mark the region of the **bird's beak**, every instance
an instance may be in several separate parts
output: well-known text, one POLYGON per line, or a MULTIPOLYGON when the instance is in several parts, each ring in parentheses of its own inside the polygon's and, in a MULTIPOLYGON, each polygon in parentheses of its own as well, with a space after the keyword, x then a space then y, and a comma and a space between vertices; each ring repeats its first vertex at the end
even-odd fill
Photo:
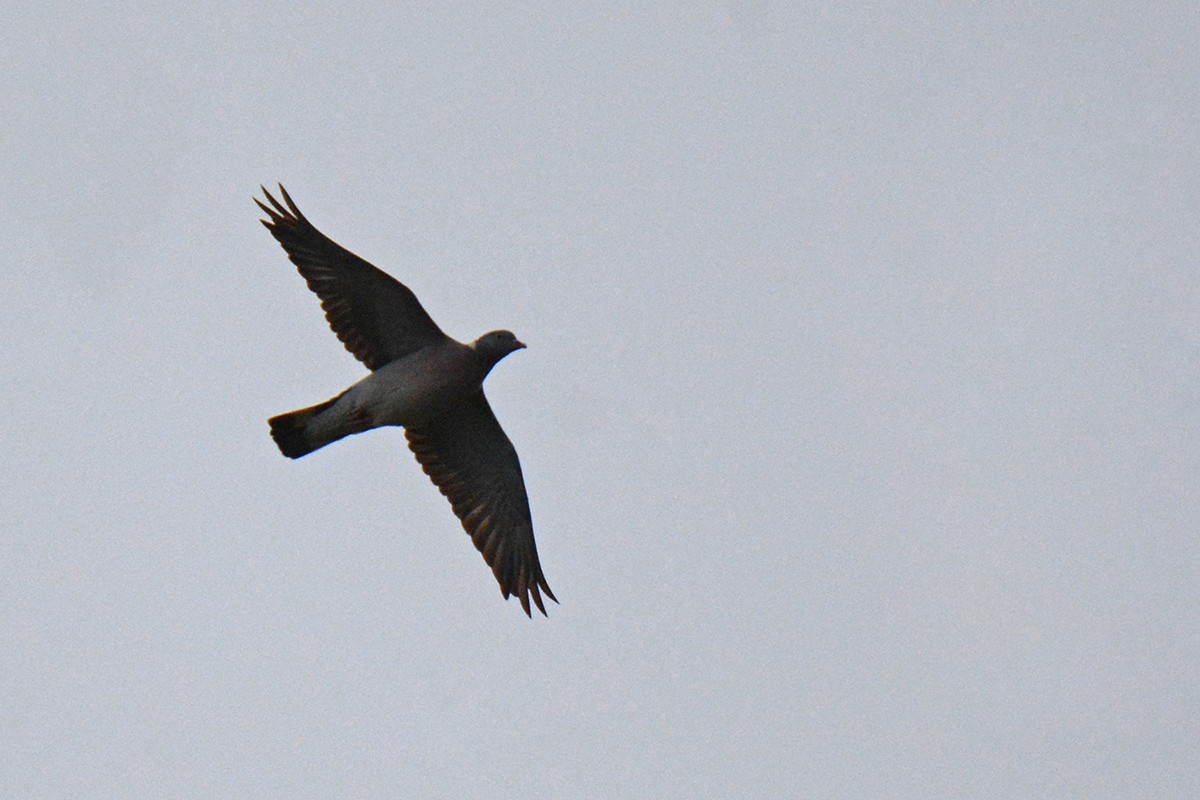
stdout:
POLYGON ((514 343, 516 344, 516 349, 524 349, 528 346, 522 342, 518 340, 514 343))

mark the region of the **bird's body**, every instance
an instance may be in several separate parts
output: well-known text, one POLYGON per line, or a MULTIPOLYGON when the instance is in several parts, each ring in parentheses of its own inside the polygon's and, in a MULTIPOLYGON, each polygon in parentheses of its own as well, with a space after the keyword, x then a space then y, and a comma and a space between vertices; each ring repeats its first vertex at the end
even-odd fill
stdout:
MULTIPOLYGON (((388 363, 368 375, 325 404, 320 404, 318 412, 304 418, 304 438, 310 446, 305 454, 349 435, 384 426, 418 426, 480 391, 483 378, 471 348, 450 339, 438 343, 388 363)), ((270 420, 276 426, 281 425, 290 415, 284 414, 270 420)), ((308 409, 303 410, 291 414, 302 414, 308 409)))
POLYGON ((283 454, 296 459, 349 435, 384 426, 404 426, 410 449, 444 495, 492 569, 505 597, 515 593, 529 615, 529 595, 544 615, 541 592, 554 599, 540 568, 523 478, 516 452, 496 420, 483 393, 482 381, 501 358, 524 346, 510 331, 493 331, 466 345, 443 334, 407 287, 325 237, 303 217, 281 186, 284 206, 263 189, 270 206, 255 200, 271 219, 264 222, 322 302, 332 328, 350 352, 372 370, 365 378, 323 403, 270 418, 271 434, 283 454))

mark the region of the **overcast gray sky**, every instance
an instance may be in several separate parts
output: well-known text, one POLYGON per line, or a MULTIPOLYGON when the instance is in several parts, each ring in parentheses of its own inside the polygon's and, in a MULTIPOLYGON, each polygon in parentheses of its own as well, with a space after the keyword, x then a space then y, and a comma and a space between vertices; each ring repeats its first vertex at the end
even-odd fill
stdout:
POLYGON ((17 3, 0 31, 0 276, 5 474, 0 486, 0 796, 24 798, 618 797, 623 798, 1192 798, 1200 796, 1200 279, 1200 19, 1193 3, 789 4, 750 1, 647 4, 311 4, 17 3), (522 457, 544 569, 562 604, 532 622, 500 595, 486 567, 394 428, 351 438, 292 463, 268 439, 266 417, 328 398, 364 373, 328 330, 316 301, 258 220, 251 195, 279 179, 320 229, 410 285, 445 331, 462 340, 505 326, 529 344, 488 378, 488 397, 522 457))

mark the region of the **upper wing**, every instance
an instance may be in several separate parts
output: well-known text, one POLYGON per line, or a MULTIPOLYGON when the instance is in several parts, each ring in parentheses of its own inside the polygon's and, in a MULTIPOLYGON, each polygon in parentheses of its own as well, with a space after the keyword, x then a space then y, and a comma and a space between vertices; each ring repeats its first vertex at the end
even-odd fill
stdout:
POLYGON ((398 281, 334 242, 319 231, 301 214, 281 184, 283 205, 263 188, 269 206, 255 198, 255 202, 271 218, 262 222, 282 246, 309 286, 318 296, 333 331, 353 355, 372 370, 446 337, 423 308, 412 291, 398 281))
POLYGON ((406 428, 406 438, 423 469, 447 498, 477 548, 491 567, 505 598, 515 593, 526 613, 530 615, 529 593, 540 611, 546 614, 540 591, 557 602, 542 573, 536 549, 529 506, 517 453, 496 419, 481 391, 467 401, 423 426, 406 428))

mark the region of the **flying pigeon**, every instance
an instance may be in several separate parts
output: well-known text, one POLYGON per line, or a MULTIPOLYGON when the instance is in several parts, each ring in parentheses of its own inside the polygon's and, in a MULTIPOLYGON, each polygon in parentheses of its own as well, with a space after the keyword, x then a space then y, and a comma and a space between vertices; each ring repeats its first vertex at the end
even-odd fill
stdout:
POLYGON ((542 594, 557 602, 542 572, 533 535, 531 515, 518 456, 491 409, 481 387, 485 377, 503 357, 526 346, 507 330, 492 331, 466 345, 444 335, 409 288, 322 234, 301 213, 281 184, 282 204, 261 186, 269 205, 254 199, 270 220, 260 220, 286 252, 320 302, 333 331, 349 351, 372 373, 326 402, 269 418, 270 434, 284 456, 296 459, 349 435, 384 426, 401 426, 417 460, 449 503, 496 578, 505 599, 514 594, 531 617, 529 596, 545 616, 542 594))

